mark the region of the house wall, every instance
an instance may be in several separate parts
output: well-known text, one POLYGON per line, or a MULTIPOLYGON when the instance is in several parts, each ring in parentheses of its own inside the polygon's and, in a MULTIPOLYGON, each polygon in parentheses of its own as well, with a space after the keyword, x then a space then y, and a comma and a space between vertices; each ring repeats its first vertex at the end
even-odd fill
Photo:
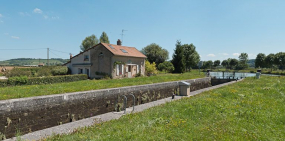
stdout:
POLYGON ((103 46, 101 45, 98 46, 90 50, 92 66, 90 68, 90 76, 91 78, 95 78, 99 76, 95 74, 97 73, 95 72, 101 72, 106 73, 110 75, 111 73, 111 68, 113 64, 111 64, 112 60, 112 58, 113 54, 103 46), (104 55, 99 55, 102 53, 104 55))
POLYGON ((90 50, 89 50, 85 52, 81 54, 80 54, 77 56, 71 59, 71 62, 67 64, 67 67, 71 70, 71 74, 80 74, 79 69, 83 69, 83 74, 87 74, 86 69, 89 69, 89 73, 88 76, 90 76, 90 66, 82 66, 84 65, 78 66, 73 66, 74 64, 85 63, 91 63, 90 58, 90 50), (89 60, 88 61, 84 61, 84 56, 87 55, 89 56, 89 60))
POLYGON ((127 77, 126 68, 128 64, 137 64, 133 66, 132 65, 132 70, 130 70, 128 69, 129 72, 132 71, 133 77, 136 73, 137 65, 139 65, 140 71, 143 76, 145 73, 145 59, 143 58, 132 57, 122 56, 113 56, 112 60, 112 64, 114 64, 116 61, 123 62, 124 64, 123 66, 124 70, 123 68, 123 73, 118 75, 117 76, 116 70, 117 72, 116 65, 114 68, 113 65, 110 66, 112 66, 111 70, 112 68, 112 77, 114 78, 118 78, 127 77))
MULTIPOLYGON (((130 57, 124 56, 115 56, 105 47, 101 45, 99 45, 71 59, 71 63, 67 64, 67 68, 68 66, 71 70, 71 74, 80 74, 79 69, 83 69, 83 73, 86 74, 86 69, 89 69, 89 74, 87 75, 91 78, 98 78, 103 76, 101 75, 97 75, 96 72, 100 73, 104 73, 109 75, 113 78, 120 78, 127 77, 126 68, 128 64, 132 64, 132 68, 127 70, 132 73, 132 77, 134 77, 137 73, 137 65, 139 65, 139 71, 143 76, 145 73, 145 58, 130 57), (114 64, 116 61, 123 62, 124 62, 123 69, 120 70, 121 73, 118 76, 116 66, 114 68, 114 64), (79 64, 86 63, 84 64, 89 63, 93 64, 91 66, 85 65, 78 65, 74 66, 75 64, 79 64), (89 59, 88 61, 84 61, 84 55, 89 55, 89 59)), ((120 68, 122 67, 121 65, 120 68)))

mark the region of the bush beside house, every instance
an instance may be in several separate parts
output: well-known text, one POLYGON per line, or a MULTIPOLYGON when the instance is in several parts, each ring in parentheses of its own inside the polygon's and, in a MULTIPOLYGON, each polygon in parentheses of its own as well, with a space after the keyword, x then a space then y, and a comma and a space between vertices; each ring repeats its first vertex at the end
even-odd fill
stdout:
POLYGON ((65 82, 69 82, 83 80, 87 80, 87 75, 85 74, 79 74, 77 75, 66 75, 58 76, 40 77, 30 77, 24 76, 16 77, 12 77, 7 80, 0 80, 0 87, 10 86, 27 85, 44 84, 49 84, 65 82))

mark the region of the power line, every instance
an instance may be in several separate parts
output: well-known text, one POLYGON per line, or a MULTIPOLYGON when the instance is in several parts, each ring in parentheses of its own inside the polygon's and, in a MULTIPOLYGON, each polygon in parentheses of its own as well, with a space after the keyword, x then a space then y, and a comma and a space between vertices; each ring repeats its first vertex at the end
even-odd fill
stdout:
POLYGON ((0 49, 1 50, 34 50, 47 49, 45 48, 36 48, 32 49, 0 49))
POLYGON ((63 57, 56 54, 52 51, 50 49, 50 52, 58 57, 64 58, 63 57))
POLYGON ((69 54, 71 53, 66 52, 53 49, 49 49, 51 50, 63 53, 69 54))

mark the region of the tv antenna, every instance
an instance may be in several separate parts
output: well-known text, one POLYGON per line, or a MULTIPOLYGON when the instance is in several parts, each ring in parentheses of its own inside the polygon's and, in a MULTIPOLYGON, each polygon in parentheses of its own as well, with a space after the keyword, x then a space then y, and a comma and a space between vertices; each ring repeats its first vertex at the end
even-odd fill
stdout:
POLYGON ((123 44, 123 36, 125 35, 124 32, 128 30, 126 30, 122 29, 121 40, 123 44))

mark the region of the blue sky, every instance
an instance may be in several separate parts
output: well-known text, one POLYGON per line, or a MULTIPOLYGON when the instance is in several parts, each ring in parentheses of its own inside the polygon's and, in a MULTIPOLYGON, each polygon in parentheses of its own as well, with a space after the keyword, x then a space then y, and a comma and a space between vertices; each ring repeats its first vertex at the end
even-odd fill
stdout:
POLYGON ((105 31, 109 37, 111 43, 116 44, 117 39, 121 38, 121 33, 122 29, 126 30, 122 45, 135 47, 140 50, 149 44, 156 43, 169 51, 171 60, 176 41, 180 39, 183 44, 190 43, 194 44, 202 60, 222 60, 228 58, 237 58, 240 53, 244 52, 248 53, 250 58, 255 58, 258 53, 263 53, 267 54, 285 51, 285 0, 279 0, 197 0, 195 1, 189 0, 95 0, 76 1, 74 0, 47 0, 43 1, 35 0, 18 1, 12 0, 7 1, 0 1, 0 60, 5 60, 13 58, 46 58, 47 54, 46 48, 51 48, 50 58, 69 58, 68 53, 77 54, 80 50, 79 46, 85 37, 94 34, 99 38, 102 32, 105 31), (3 50, 5 49, 17 49, 15 50, 3 50))

